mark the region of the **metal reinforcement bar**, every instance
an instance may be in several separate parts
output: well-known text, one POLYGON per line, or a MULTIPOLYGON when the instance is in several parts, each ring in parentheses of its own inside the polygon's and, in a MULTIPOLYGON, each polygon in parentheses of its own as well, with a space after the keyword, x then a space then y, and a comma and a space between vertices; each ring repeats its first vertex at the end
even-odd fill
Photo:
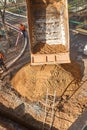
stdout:
POLYGON ((20 14, 13 13, 9 11, 6 11, 6 13, 12 14, 12 15, 21 17, 26 18, 28 17, 20 14))
MULTIPOLYGON (((6 64, 6 67, 9 68, 17 61, 18 61, 18 60, 23 54, 27 46, 28 40, 27 41, 28 37, 26 34, 24 45, 23 48, 17 57, 13 59, 13 60, 6 64)), ((20 30, 12 25, 6 22, 6 26, 7 25, 12 28, 12 29, 18 31, 16 32, 20 32, 20 30)), ((3 78, 6 74, 7 76, 8 71, 7 72, 2 74, 3 78)))
POLYGON ((80 22, 73 20, 69 20, 69 22, 74 24, 83 25, 87 26, 87 24, 83 23, 84 22, 80 22))
MULTIPOLYGON (((24 52, 27 45, 27 35, 25 38, 25 43, 23 48, 18 56, 9 63, 8 62, 7 67, 11 67, 9 66, 13 65, 13 63, 14 63, 21 57, 24 52)), ((12 25, 6 22, 6 26, 7 25, 11 28, 17 31, 18 32, 20 32, 20 30, 12 25)))
POLYGON ((18 56, 9 63, 7 64, 7 68, 9 68, 11 66, 21 57, 25 50, 27 45, 27 38, 25 38, 25 43, 23 48, 18 56))

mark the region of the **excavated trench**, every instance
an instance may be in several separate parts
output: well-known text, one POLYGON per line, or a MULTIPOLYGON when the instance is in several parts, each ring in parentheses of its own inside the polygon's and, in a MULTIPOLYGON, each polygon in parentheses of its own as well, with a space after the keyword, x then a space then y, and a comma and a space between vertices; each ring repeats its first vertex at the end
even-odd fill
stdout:
MULTIPOLYGON (((57 111, 55 115, 54 127, 55 130, 59 128, 60 130, 67 129, 68 129, 72 122, 76 121, 74 120, 79 116, 77 115, 82 113, 80 112, 85 109, 86 105, 85 99, 84 95, 82 100, 81 101, 78 97, 77 99, 78 95, 75 97, 74 95, 71 100, 71 94, 72 96, 71 89, 72 91, 75 87, 76 89, 80 86, 78 84, 82 77, 83 69, 81 69, 82 65, 80 64, 82 63, 80 60, 80 63, 72 62, 70 64, 58 65, 52 65, 36 66, 32 66, 29 64, 26 65, 16 73, 11 82, 12 85, 8 86, 6 80, 2 86, 0 93, 1 96, 0 101, 1 102, 7 107, 7 106, 12 109, 14 109, 11 111, 10 109, 6 110, 11 112, 9 113, 12 113, 12 111, 16 111, 16 117, 19 117, 23 119, 24 122, 25 120, 25 127, 27 121, 28 125, 29 128, 29 125, 32 126, 36 127, 36 129, 41 129, 42 127, 43 118, 44 114, 42 105, 38 103, 45 98, 48 87, 49 93, 53 93, 55 89, 56 90, 57 98, 59 99, 67 87, 69 86, 69 88, 65 95, 63 97, 64 101, 64 102, 61 100, 62 105, 61 103, 57 108, 57 111), (73 107, 77 108, 76 109, 76 111, 73 111, 73 107), (67 98, 65 97, 70 97, 70 100, 65 99, 67 98), (65 126, 62 126, 62 122, 64 122, 65 126), (82 105, 81 106, 80 108, 80 105, 78 110, 78 108, 78 104, 82 105), (68 121, 62 120, 66 118, 66 119, 68 121), (76 103, 72 103, 75 102, 75 98, 76 99, 76 103), (11 86, 13 91, 11 91, 11 86), (67 105, 65 102, 66 102, 68 101, 67 105), (21 99, 21 98, 23 98, 22 102, 21 99), (67 106, 71 106, 71 110, 70 107, 67 106), (75 82, 72 81, 75 80, 75 82), (77 100, 78 98, 79 100, 79 101, 77 100), (21 104, 25 103, 24 104, 24 105, 21 104)), ((75 37, 74 35, 74 42, 72 42, 72 49, 71 53, 72 53, 72 58, 74 57, 75 59, 72 60, 74 60, 76 59, 78 53, 75 53, 76 48, 80 42, 76 43, 75 40, 77 41, 78 37, 77 36, 75 37), (75 52, 73 53, 72 52, 73 50, 75 52), (73 56, 73 54, 74 54, 76 55, 73 56)), ((20 59, 20 61, 27 63, 27 58, 24 59, 22 56, 20 59)), ((86 38, 83 36, 82 36, 83 37, 82 42, 86 42, 86 38), (85 41, 83 41, 84 38, 85 40, 85 41)), ((17 120, 13 114, 15 120, 17 121, 17 120)), ((27 56, 25 54, 24 57, 26 57, 27 56)), ((81 90, 81 88, 79 92, 80 94, 81 90)), ((14 65, 16 68, 17 69, 18 68, 14 65)), ((83 88, 82 91, 83 92, 84 92, 83 88)), ((80 41, 81 43, 81 38, 80 41)), ((75 92, 76 93, 79 91, 75 92)))
MULTIPOLYGON (((77 84, 82 80, 83 67, 81 63, 82 63, 82 59, 80 59, 80 63, 72 62, 69 64, 60 65, 32 66, 29 64, 26 65, 16 73, 11 82, 11 86, 7 86, 7 82, 3 85, 2 86, 0 90, 0 101, 5 107, 5 108, 1 106, 5 111, 1 110, 1 114, 8 117, 9 118, 23 126, 27 127, 26 129, 37 130, 42 128, 43 116, 44 116, 43 107, 39 104, 38 103, 45 98, 48 87, 49 92, 52 93, 56 90, 57 98, 59 99, 67 87, 68 86, 70 88, 63 97, 64 102, 63 103, 61 99, 61 105, 60 103, 55 114, 55 118, 53 126, 53 130, 58 130, 56 129, 63 130, 67 130, 70 126, 75 120, 82 112, 87 106, 86 97, 87 99, 86 92, 87 91, 85 87, 76 92, 75 91, 76 95, 73 95, 73 97, 68 100, 66 98, 72 96, 71 90, 72 90, 80 85, 77 84), (11 89, 15 91, 13 93, 11 89), (74 80, 77 82, 72 82, 74 80), (81 96, 83 98, 78 98, 81 96), (6 115, 6 110, 8 114, 6 115), (85 90, 85 95, 84 93, 85 90), (75 108, 74 110, 72 109, 75 108)), ((71 50, 72 55, 72 59, 74 60, 78 59, 78 51, 77 49, 78 45, 82 47, 82 46, 87 40, 83 35, 82 41, 79 37, 78 37, 74 35, 71 37, 75 39, 72 42, 71 46, 72 52, 71 50), (79 39, 78 41, 77 43, 77 39, 79 39)), ((21 62, 26 62, 27 64, 27 59, 22 57, 21 62)))
MULTIPOLYGON (((7 117, 10 118, 15 121, 31 130, 40 129, 42 128, 43 116, 44 116, 43 107, 39 104, 38 103, 45 98, 48 87, 49 92, 53 94, 56 89, 57 98, 58 100, 67 88, 69 88, 67 92, 62 97, 64 101, 63 103, 61 99, 61 103, 57 108, 57 110, 55 114, 55 118, 53 126, 55 130, 59 129, 60 130, 67 130, 73 122, 74 122, 87 106, 87 104, 86 100, 87 96, 86 94, 87 90, 84 85, 81 89, 81 85, 79 88, 79 83, 82 79, 82 77, 84 74, 84 68, 85 68, 84 64, 82 60, 82 52, 79 52, 79 48, 83 49, 83 44, 86 44, 87 39, 86 37, 73 34, 71 34, 71 55, 72 61, 70 64, 58 65, 52 65, 36 66, 32 66, 29 64, 26 65, 16 73, 14 77, 12 78, 10 87, 8 87, 7 82, 3 85, 2 85, 0 93, 1 97, 0 100, 6 108, 2 107, 2 104, 1 107, 4 108, 0 113, 5 116, 6 116, 6 114, 4 115, 5 111, 2 111, 5 110, 7 111, 7 117), (67 100, 67 96, 68 98, 70 100, 67 100), (77 88, 76 89, 76 90, 73 89, 77 88), (74 93, 71 92, 74 91, 74 93), (9 110, 10 113, 8 113, 9 110)), ((21 59, 20 63, 21 62, 27 62, 28 57, 24 59, 21 59)))
MULTIPOLYGON (((2 86, 0 90, 0 102, 2 102, 4 106, 11 108, 12 109, 7 109, 11 114, 15 112, 16 114, 16 119, 13 114, 13 119, 15 119, 14 121, 20 120, 19 121, 21 122, 16 122, 22 125, 21 118, 23 119, 23 123, 25 121, 24 127, 25 126, 26 128, 27 125, 25 124, 28 124, 28 130, 30 127, 31 126, 35 127, 37 129, 41 129, 42 127, 43 118, 44 114, 43 111, 43 107, 39 104, 39 100, 45 99, 47 89, 48 87, 49 92, 52 93, 56 90, 57 96, 58 99, 64 91, 69 84, 70 88, 69 92, 66 92, 65 96, 63 98, 67 103, 66 96, 70 96, 72 94, 71 91, 72 90, 78 86, 78 84, 77 84, 81 79, 81 64, 78 64, 74 62, 70 63, 72 64, 56 65, 36 66, 32 66, 29 64, 26 65, 19 71, 17 73, 13 78, 11 82, 12 85, 8 86, 6 81, 5 79, 4 86, 2 83, 2 86), (75 83, 71 82, 75 79, 76 82, 75 83), (11 91, 11 87, 13 91, 11 91), (18 117, 21 119, 17 119, 18 117), (23 100, 20 99, 24 98, 23 99, 23 100), (25 103, 24 104, 24 105, 21 104, 25 103)), ((83 94, 83 98, 80 100, 78 95, 77 93, 77 97, 73 96, 74 97, 67 102, 69 103, 60 104, 60 106, 58 106, 56 114, 55 113, 54 129, 55 130, 59 128, 61 130, 66 129, 70 128, 69 127, 75 120, 78 116, 85 108, 87 103, 85 101, 86 98, 83 94), (73 111, 73 107, 75 107, 76 111, 73 111), (65 126, 62 126, 62 122, 64 122, 65 126), (69 107, 68 109, 68 106, 71 106, 71 108, 69 107), (78 104, 80 104, 79 108, 78 105, 78 104), (66 120, 62 120, 65 119, 66 117, 66 120), (72 103, 75 102, 77 103, 72 103), (76 98, 76 102, 75 100, 76 98), (78 100, 79 98, 79 102, 78 100)), ((72 47, 73 45, 72 50, 73 52, 73 46, 75 52, 76 43, 74 44, 73 42, 72 47)), ((26 64, 27 63, 27 59, 25 59, 26 64)), ((82 90, 83 93, 85 88, 83 89, 82 90)), ((81 92, 81 88, 79 92, 80 94, 81 92)), ((9 116, 12 117, 12 115, 9 116)))
MULTIPOLYGON (((48 87, 49 93, 54 93, 55 89, 56 90, 57 98, 59 99, 64 92, 66 90, 66 94, 61 97, 64 99, 64 103, 63 104, 61 99, 61 104, 57 107, 57 111, 55 116, 55 120, 53 126, 58 129, 61 130, 68 129, 71 124, 73 124, 69 122, 74 122, 77 117, 78 119, 78 115, 85 109, 87 103, 83 101, 87 97, 83 96, 83 97, 80 101, 79 96, 82 96, 82 94, 80 93, 84 92, 85 86, 84 84, 81 89, 81 84, 79 87, 79 82, 81 81, 84 74, 86 67, 85 69, 84 64, 81 58, 82 54, 82 52, 79 52, 79 47, 84 47, 82 46, 85 42, 86 44, 86 37, 84 36, 78 35, 78 37, 71 33, 71 43, 72 41, 71 48, 71 55, 72 61, 70 64, 56 65, 50 65, 36 66, 32 66, 29 64, 28 64, 21 69, 13 78, 11 82, 14 88, 22 97, 26 98, 35 105, 40 101, 45 99, 46 93, 48 87), (59 118, 63 117, 64 118, 66 117, 68 121, 64 121, 65 126, 62 126, 63 119, 59 119, 58 120, 57 115, 60 114, 59 118), (72 111, 74 106, 76 110, 72 111), (77 103, 81 105, 78 107, 77 103), (70 100, 67 100, 67 96, 68 98, 70 100), (70 116, 68 112, 69 112, 70 110, 70 116), (71 108, 69 107, 67 106, 71 106, 71 108), (66 88, 67 88, 68 88, 67 91, 66 88), (79 39, 78 41, 76 40, 79 39), (72 81, 74 80, 75 82, 72 81), (74 36, 74 40, 73 38, 74 36), (79 58, 80 56, 80 60, 79 58), (73 90, 73 94, 72 92, 73 90)), ((37 114, 36 113, 38 112, 30 112, 32 113, 31 115, 37 120, 43 122, 43 118, 44 114, 43 113, 41 117, 37 114)), ((32 111, 38 111, 37 106, 34 110, 34 106, 33 105, 32 111)), ((38 123, 35 123, 36 126, 38 126, 38 123)), ((43 110, 43 107, 40 108, 43 110)))

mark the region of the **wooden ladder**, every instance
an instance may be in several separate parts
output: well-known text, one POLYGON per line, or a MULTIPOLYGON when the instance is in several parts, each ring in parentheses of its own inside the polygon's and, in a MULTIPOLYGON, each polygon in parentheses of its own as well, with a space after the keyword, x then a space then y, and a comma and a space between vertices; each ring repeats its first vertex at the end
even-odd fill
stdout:
POLYGON ((48 88, 47 90, 46 99, 45 112, 43 123, 43 130, 51 130, 52 128, 54 118, 55 112, 54 108, 56 107, 54 107, 56 96, 56 90, 53 95, 48 93, 48 88), (48 98, 52 97, 51 98, 51 99, 48 98), (49 107, 48 108, 48 106, 49 106, 49 107))

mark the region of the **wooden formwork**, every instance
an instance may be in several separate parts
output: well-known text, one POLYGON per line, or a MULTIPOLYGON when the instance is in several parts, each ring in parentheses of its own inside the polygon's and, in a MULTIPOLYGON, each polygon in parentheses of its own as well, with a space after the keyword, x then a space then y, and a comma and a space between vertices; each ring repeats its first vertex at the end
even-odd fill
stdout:
POLYGON ((28 23, 29 31, 29 37, 31 52, 31 65, 52 64, 57 64, 70 63, 69 48, 69 35, 68 18, 68 13, 67 0, 26 0, 27 6, 28 23), (61 45, 65 48, 63 53, 62 47, 61 50, 59 52, 54 50, 54 46, 56 48, 61 45), (47 45, 48 45, 50 46, 47 46, 49 49, 47 53, 46 46, 47 45), (51 51, 49 51, 50 49, 51 47, 51 51), (39 45, 39 46, 36 45, 40 44, 39 45), (42 49, 43 53, 41 51, 42 49), (43 48, 42 46, 43 43, 43 48))

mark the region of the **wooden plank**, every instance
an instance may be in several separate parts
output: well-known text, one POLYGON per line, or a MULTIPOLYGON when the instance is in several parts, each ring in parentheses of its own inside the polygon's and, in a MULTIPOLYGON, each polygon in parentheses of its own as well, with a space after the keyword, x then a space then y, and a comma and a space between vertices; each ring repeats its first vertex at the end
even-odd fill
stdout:
POLYGON ((37 65, 50 64, 58 64, 56 63, 61 64, 66 63, 70 63, 70 61, 69 52, 65 52, 67 53, 52 54, 35 54, 37 55, 33 54, 31 56, 31 65, 37 65))
POLYGON ((87 30, 79 28, 78 28, 75 30, 82 34, 87 35, 87 30))

